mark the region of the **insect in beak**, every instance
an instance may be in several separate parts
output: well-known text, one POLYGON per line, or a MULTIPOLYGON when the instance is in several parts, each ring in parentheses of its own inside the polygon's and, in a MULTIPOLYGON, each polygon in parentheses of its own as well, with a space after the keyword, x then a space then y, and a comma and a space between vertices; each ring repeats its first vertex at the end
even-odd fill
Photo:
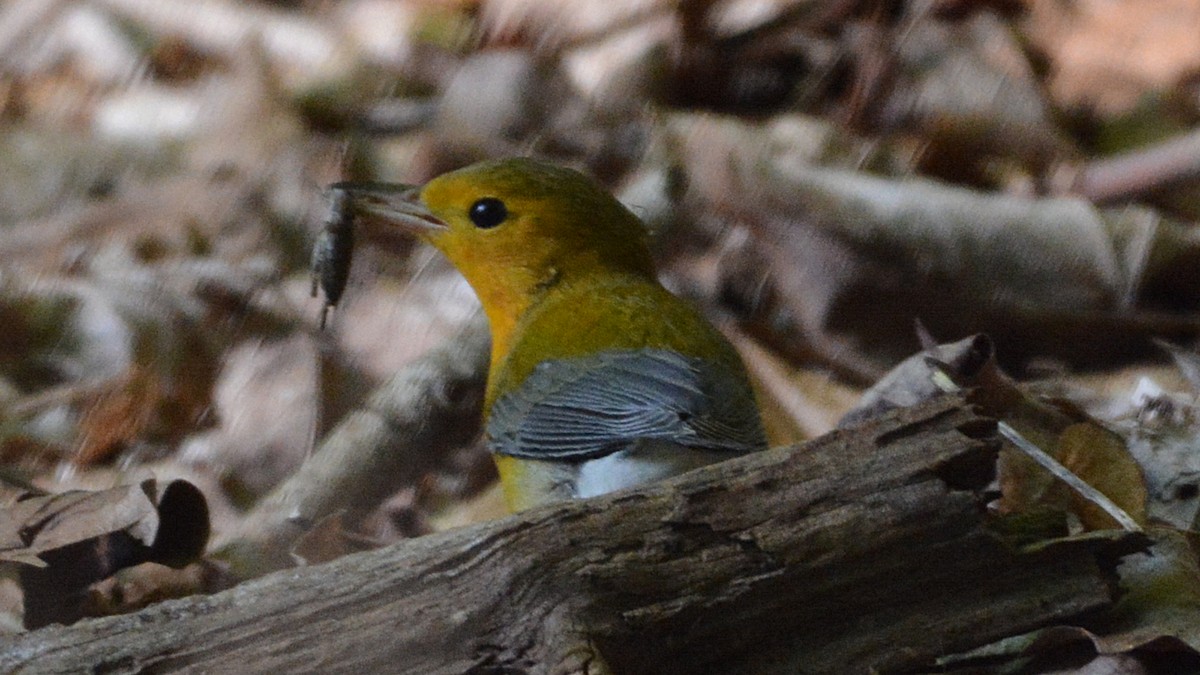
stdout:
POLYGON ((330 186, 329 191, 335 195, 342 195, 340 200, 335 196, 335 203, 340 201, 344 209, 348 209, 356 216, 364 216, 386 226, 396 226, 403 230, 416 235, 446 229, 446 224, 435 216, 420 200, 420 186, 395 183, 371 182, 340 182, 330 186))
POLYGON ((362 236, 386 248, 408 242, 409 237, 397 237, 398 232, 418 236, 444 230, 448 227, 430 212, 419 200, 420 187, 404 184, 376 182, 340 182, 330 186, 327 191, 331 201, 328 215, 313 247, 311 262, 312 276, 312 296, 316 298, 319 287, 326 298, 320 317, 320 327, 324 330, 329 310, 339 302, 348 280, 355 239, 355 222, 362 222, 362 236))

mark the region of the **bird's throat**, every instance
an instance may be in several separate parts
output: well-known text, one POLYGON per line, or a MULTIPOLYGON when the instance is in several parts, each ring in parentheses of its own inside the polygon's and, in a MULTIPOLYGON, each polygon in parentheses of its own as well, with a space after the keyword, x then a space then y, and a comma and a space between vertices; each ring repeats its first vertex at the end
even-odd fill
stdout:
POLYGON ((492 340, 491 359, 491 367, 494 371, 500 362, 506 358, 513 346, 512 342, 518 325, 523 317, 546 297, 547 293, 562 281, 563 276, 558 268, 550 267, 542 274, 524 280, 518 284, 498 284, 494 283, 473 285, 488 318, 492 340))

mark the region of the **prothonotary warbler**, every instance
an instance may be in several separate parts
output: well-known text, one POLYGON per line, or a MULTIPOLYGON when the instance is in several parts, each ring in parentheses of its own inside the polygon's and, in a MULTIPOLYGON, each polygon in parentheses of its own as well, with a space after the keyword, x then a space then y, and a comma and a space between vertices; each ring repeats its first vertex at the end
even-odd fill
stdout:
POLYGON ((665 290, 657 280, 644 226, 631 212, 584 174, 523 157, 479 163, 435 178, 422 188, 374 183, 344 183, 334 186, 357 214, 413 232, 444 253, 476 291, 491 326, 492 352, 484 407, 486 440, 496 459, 508 507, 517 510, 553 500, 596 495, 653 480, 766 447, 766 438, 745 369, 735 350, 694 307, 665 290))

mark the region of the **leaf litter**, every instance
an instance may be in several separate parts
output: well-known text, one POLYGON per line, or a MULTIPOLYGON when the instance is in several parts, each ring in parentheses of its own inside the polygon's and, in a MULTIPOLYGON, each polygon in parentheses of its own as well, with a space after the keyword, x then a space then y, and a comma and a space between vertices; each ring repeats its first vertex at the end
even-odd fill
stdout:
MULTIPOLYGON (((351 266, 331 248, 319 280, 335 310, 321 332, 319 302, 307 298, 311 243, 328 215, 323 188, 343 179, 417 182, 476 159, 530 153, 594 173, 652 226, 665 283, 726 325, 753 371, 774 442, 791 443, 937 393, 925 360, 932 354, 981 406, 1123 508, 1152 538, 1150 549, 1117 565, 1122 590, 1110 615, 1086 625, 1053 628, 987 662, 1054 664, 1079 639, 1123 668, 1152 667, 1196 655, 1193 534, 1200 519, 1196 349, 1200 335, 1200 246, 1193 165, 1135 153, 1157 142, 1180 156, 1200 115, 1196 101, 1195 3, 1118 2, 743 2, 353 2, 299 6, 135 0, 81 4, 17 1, 3 8, 0 36, 0 159, 5 177, 0 219, 0 447, 5 480, 64 495, 59 517, 81 542, 126 531, 112 524, 147 492, 144 471, 178 466, 212 513, 213 542, 200 565, 112 575, 107 562, 80 576, 95 592, 72 586, 71 617, 121 611, 165 597, 209 590, 258 574, 501 514, 489 461, 475 441, 483 336, 470 290, 427 249, 409 242, 356 238, 351 266), (117 487, 86 498, 66 491, 71 479, 93 477, 117 487), (393 481, 379 482, 380 456, 412 458, 393 481), (454 428, 446 442, 427 444, 421 428, 454 428), (277 536, 298 523, 306 537, 277 536)), ((1021 537, 1084 536, 1113 526, 1109 515, 1007 449, 992 494, 992 517, 1015 524, 1021 537)), ((15 630, 30 589, 18 589, 2 625, 15 630)), ((6 564, 42 570, 26 540, 6 564)))

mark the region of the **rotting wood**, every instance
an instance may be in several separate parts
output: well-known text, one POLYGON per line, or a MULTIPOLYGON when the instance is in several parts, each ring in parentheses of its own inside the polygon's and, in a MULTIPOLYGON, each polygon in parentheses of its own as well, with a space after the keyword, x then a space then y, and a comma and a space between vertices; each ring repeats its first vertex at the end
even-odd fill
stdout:
POLYGON ((623 673, 888 672, 918 667, 939 654, 957 651, 1103 607, 1110 601, 1102 559, 1113 553, 1084 545, 1067 545, 1035 556, 1012 554, 983 528, 980 489, 989 481, 996 454, 995 424, 948 396, 790 449, 774 450, 702 469, 663 483, 594 499, 548 505, 513 517, 416 539, 318 566, 274 573, 215 595, 161 603, 137 613, 36 631, 0 642, 0 671, 28 673, 77 672, 383 672, 424 673, 611 672, 623 673))

